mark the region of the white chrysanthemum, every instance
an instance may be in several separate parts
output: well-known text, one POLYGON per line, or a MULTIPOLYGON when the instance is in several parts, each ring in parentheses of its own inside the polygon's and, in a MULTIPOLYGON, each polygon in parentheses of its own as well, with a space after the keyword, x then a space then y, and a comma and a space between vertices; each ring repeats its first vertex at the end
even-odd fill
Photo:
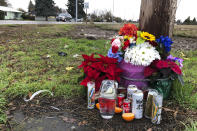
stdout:
POLYGON ((124 58, 125 62, 130 63, 134 65, 138 65, 149 66, 152 62, 152 61, 156 59, 160 59, 160 56, 158 51, 151 45, 147 42, 140 44, 132 48, 127 48, 125 53, 125 57, 124 58))

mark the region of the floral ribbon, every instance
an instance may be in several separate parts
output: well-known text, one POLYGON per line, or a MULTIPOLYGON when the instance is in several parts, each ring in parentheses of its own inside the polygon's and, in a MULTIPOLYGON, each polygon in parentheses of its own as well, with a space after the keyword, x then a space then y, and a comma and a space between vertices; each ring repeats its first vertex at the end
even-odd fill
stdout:
POLYGON ((179 67, 182 68, 183 66, 183 59, 176 57, 172 57, 174 56, 170 55, 166 58, 173 61, 177 61, 179 63, 179 67))

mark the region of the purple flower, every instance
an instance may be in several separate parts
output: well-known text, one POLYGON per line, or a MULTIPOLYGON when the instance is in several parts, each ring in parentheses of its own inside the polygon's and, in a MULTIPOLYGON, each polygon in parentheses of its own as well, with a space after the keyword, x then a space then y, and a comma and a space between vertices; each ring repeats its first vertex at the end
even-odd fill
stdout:
POLYGON ((112 48, 110 48, 108 52, 107 56, 111 58, 114 58, 118 59, 118 62, 121 62, 123 58, 123 56, 122 58, 123 53, 119 51, 117 53, 113 53, 112 50, 112 48))

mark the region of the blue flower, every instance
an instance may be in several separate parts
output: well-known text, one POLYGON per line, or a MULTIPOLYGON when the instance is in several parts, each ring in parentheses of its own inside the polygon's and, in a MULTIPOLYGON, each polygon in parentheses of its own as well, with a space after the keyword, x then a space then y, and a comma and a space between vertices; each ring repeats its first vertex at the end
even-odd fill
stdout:
POLYGON ((166 37, 162 36, 158 39, 156 39, 157 42, 162 44, 165 48, 165 50, 167 53, 170 52, 171 48, 171 44, 173 43, 171 39, 167 36, 166 37))
POLYGON ((112 50, 112 48, 110 48, 108 52, 108 55, 107 56, 111 58, 115 58, 118 59, 118 62, 121 62, 123 58, 122 55, 123 53, 119 51, 117 53, 113 53, 112 50))

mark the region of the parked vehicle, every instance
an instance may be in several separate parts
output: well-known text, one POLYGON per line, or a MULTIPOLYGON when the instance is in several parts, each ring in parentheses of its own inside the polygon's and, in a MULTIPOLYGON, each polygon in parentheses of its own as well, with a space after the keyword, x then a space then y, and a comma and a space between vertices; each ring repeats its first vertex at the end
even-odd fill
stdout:
POLYGON ((69 13, 61 13, 56 17, 56 21, 62 21, 66 22, 67 21, 71 21, 72 17, 69 13))

